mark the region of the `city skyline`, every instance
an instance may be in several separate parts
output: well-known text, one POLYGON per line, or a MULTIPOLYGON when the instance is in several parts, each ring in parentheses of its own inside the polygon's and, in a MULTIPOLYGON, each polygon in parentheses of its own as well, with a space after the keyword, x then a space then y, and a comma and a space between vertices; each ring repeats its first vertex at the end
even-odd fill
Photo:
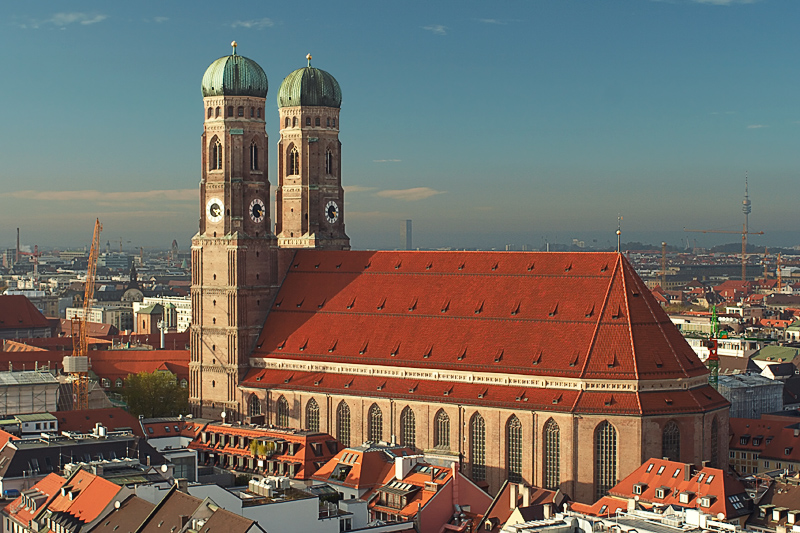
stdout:
MULTIPOLYGON (((400 224, 413 219, 415 247, 478 247, 569 242, 573 236, 602 247, 614 241, 618 214, 623 214, 623 240, 679 242, 683 226, 735 231, 741 228, 745 173, 750 180, 751 230, 766 232, 751 244, 796 245, 794 196, 790 192, 796 172, 800 115, 793 90, 800 80, 792 61, 799 43, 791 23, 800 8, 788 0, 632 0, 612 3, 537 1, 525 5, 470 3, 332 6, 312 1, 300 13, 284 14, 247 1, 221 14, 202 1, 193 10, 147 2, 134 6, 75 1, 67 10, 58 2, 6 6, 1 42, 7 50, 0 63, 13 81, 6 85, 8 123, 15 127, 5 140, 9 158, 4 166, 0 245, 12 247, 18 225, 25 245, 76 247, 88 244, 95 216, 104 223, 103 241, 131 241, 124 246, 167 247, 176 238, 184 250, 198 226, 199 137, 203 120, 200 78, 211 61, 230 53, 229 41, 239 41, 238 52, 260 63, 271 83, 266 105, 270 180, 274 188, 278 117, 275 95, 282 79, 313 54, 312 64, 335 75, 343 91, 341 137, 348 233, 355 248, 400 248, 400 224)), ((693 234, 701 246, 737 239, 693 234)))

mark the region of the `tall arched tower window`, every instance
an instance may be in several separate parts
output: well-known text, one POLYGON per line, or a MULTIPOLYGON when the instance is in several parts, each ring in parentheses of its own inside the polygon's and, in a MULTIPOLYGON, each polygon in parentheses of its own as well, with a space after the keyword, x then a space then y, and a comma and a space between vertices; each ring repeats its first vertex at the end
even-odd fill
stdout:
POLYGON ((485 421, 479 413, 475 413, 472 417, 470 424, 470 429, 471 433, 470 440, 470 456, 472 468, 472 477, 474 481, 482 481, 486 479, 486 471, 485 462, 486 458, 485 451, 485 421))
POLYGON ((289 406, 288 402, 284 396, 280 396, 276 403, 276 425, 280 427, 289 427, 289 406))
POLYGON ((518 483, 522 481, 522 424, 515 414, 508 419, 506 426, 506 445, 507 465, 508 481, 514 483, 518 483))
POLYGON ((716 416, 714 416, 711 426, 710 435, 711 455, 709 463, 709 466, 713 468, 718 468, 719 444, 719 428, 718 421, 716 416))
POLYGON ((209 155, 209 170, 218 170, 222 169, 222 146, 220 141, 215 137, 212 141, 210 146, 209 155))
POLYGON ((434 435, 434 447, 441 449, 450 450, 450 420, 448 415, 441 408, 436 414, 434 424, 435 428, 434 435))
POLYGON ((333 155, 330 149, 326 149, 325 160, 325 164, 326 174, 331 175, 329 174, 333 174, 333 155))
POLYGON ((297 125, 297 117, 294 117, 292 120, 292 127, 296 127, 297 125))
POLYGON ((284 126, 285 128, 289 128, 290 124, 290 118, 288 117, 286 117, 284 122, 284 126))
POLYGON ((309 430, 315 432, 319 431, 320 420, 319 407, 317 403, 313 397, 307 402, 306 407, 306 422, 305 427, 309 430))
POLYGON ((250 398, 248 402, 248 415, 252 417, 254 416, 258 416, 262 414, 261 408, 261 404, 257 396, 254 393, 250 398))
POLYGON ((299 174, 299 152, 295 146, 291 146, 288 155, 288 159, 287 163, 288 165, 287 171, 287 175, 295 175, 299 174))
POLYGON ((346 447, 350 447, 350 409, 346 402, 342 400, 337 407, 336 430, 336 439, 346 447))
POLYGON ((382 411, 376 404, 372 404, 368 413, 368 441, 378 442, 383 440, 383 428, 382 411))
POLYGON ((680 430, 676 422, 670 419, 664 427, 662 434, 662 457, 666 457, 672 461, 680 461, 680 430))
POLYGON ((400 425, 401 423, 401 445, 414 449, 415 447, 415 415, 413 410, 408 406, 403 409, 401 413, 400 425))
POLYGON ((559 488, 560 482, 560 429, 557 423, 551 417, 544 426, 544 484, 545 488, 552 490, 559 488))
POLYGON ((250 148, 250 166, 251 170, 259 170, 258 151, 258 147, 255 141, 252 141, 250 148))
POLYGON ((617 482, 617 434, 615 429, 608 421, 604 421, 595 429, 595 499, 598 500, 604 496, 617 482))

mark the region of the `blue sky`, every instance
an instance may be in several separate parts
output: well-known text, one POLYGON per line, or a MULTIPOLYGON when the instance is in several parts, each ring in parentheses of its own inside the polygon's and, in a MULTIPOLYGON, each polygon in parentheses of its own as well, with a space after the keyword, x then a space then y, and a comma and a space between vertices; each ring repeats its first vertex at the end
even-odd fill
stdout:
MULTIPOLYGON (((600 245, 614 240, 618 214, 623 214, 623 239, 678 243, 684 227, 740 230, 744 176, 748 173, 753 207, 750 229, 767 233, 750 241, 759 244, 799 244, 797 177, 800 166, 800 61, 800 3, 795 0, 531 0, 501 1, 306 2, 279 7, 275 3, 47 1, 3 4, 0 33, 5 161, 0 167, 0 246, 13 246, 15 226, 21 226, 23 244, 65 248, 90 243, 93 220, 99 216, 105 227, 103 240, 131 241, 125 246, 166 247, 176 238, 184 250, 197 229, 200 140, 203 117, 200 81, 206 67, 238 41, 238 52, 257 61, 268 75, 267 130, 270 137, 270 180, 275 185, 275 146, 278 140, 276 93, 282 79, 313 54, 313 64, 335 75, 343 90, 341 125, 347 230, 355 248, 400 246, 401 219, 414 219, 415 246, 466 247, 595 239, 600 245)), ((700 244, 737 239, 693 235, 700 244)))

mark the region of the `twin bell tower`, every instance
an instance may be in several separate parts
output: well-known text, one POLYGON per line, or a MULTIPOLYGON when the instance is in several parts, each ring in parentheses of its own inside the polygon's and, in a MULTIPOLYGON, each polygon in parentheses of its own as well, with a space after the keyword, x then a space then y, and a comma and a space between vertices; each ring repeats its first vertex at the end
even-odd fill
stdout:
POLYGON ((267 75, 255 61, 237 54, 235 41, 232 54, 213 61, 202 78, 204 129, 202 134, 199 231, 192 240, 192 321, 190 343, 190 401, 195 415, 216 418, 224 414, 227 421, 238 419, 244 414, 239 383, 249 367, 249 355, 255 344, 294 248, 349 250, 350 245, 344 224, 344 194, 341 182, 341 144, 339 140, 341 89, 331 74, 311 66, 311 56, 307 55, 308 65, 289 74, 283 81, 278 92, 280 137, 278 148, 276 207, 274 233, 272 225, 266 118, 267 75))

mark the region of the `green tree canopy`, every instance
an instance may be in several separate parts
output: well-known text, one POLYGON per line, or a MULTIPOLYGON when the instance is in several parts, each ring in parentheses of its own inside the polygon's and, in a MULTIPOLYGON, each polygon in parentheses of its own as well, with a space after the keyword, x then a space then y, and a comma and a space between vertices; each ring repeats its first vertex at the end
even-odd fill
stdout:
POLYGON ((178 384, 175 375, 169 372, 156 371, 152 373, 142 372, 130 375, 125 380, 122 394, 131 414, 137 416, 142 415, 147 418, 175 416, 189 412, 188 389, 181 388, 178 384))

